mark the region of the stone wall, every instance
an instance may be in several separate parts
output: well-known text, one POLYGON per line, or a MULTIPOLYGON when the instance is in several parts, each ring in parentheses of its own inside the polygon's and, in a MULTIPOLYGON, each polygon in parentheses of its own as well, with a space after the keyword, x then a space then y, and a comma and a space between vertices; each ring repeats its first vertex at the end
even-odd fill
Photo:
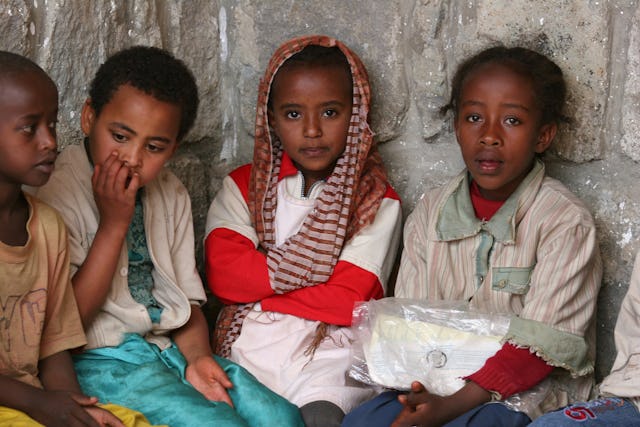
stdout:
POLYGON ((93 73, 109 54, 129 45, 148 44, 166 48, 184 60, 196 73, 202 100, 197 124, 170 165, 191 191, 200 255, 207 207, 226 172, 251 159, 256 86, 271 53, 284 40, 300 34, 325 33, 341 39, 362 57, 370 73, 374 96, 372 122, 393 183, 402 198, 407 215, 423 191, 443 183, 463 166, 449 124, 437 112, 447 97, 448 83, 459 61, 477 50, 497 43, 528 46, 548 55, 564 69, 570 90, 569 109, 573 122, 562 130, 547 161, 550 174, 562 180, 590 206, 598 224, 606 272, 598 312, 598 375, 607 374, 615 353, 612 333, 621 300, 626 290, 635 252, 640 249, 640 172, 638 166, 640 159, 640 11, 637 0, 536 0, 327 0, 320 2, 305 0, 127 0, 0 0, 0 48, 24 54, 39 62, 57 82, 61 96, 59 138, 62 145, 80 142, 78 115, 93 73))

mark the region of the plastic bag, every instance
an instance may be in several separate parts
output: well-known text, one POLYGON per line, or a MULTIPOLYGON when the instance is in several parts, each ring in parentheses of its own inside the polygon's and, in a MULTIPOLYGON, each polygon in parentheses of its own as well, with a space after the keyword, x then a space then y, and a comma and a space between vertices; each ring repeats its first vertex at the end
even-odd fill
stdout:
POLYGON ((357 304, 354 310, 352 329, 354 333, 353 360, 349 375, 360 382, 401 390, 408 390, 412 381, 420 381, 431 392, 442 395, 452 394, 464 385, 463 377, 471 374, 483 366, 486 359, 494 355, 501 347, 501 340, 508 330, 510 319, 508 315, 482 313, 469 308, 465 302, 453 302, 447 301, 431 302, 420 300, 392 298, 357 304))

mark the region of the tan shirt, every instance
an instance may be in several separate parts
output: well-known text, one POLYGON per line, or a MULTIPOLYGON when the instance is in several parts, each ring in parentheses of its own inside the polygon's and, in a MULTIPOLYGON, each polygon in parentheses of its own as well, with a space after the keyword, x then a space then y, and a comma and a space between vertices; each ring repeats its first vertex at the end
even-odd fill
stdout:
POLYGON ((592 382, 593 362, 595 355, 594 315, 597 294, 600 286, 602 270, 593 219, 583 204, 558 181, 545 176, 544 164, 537 161, 533 169, 517 189, 490 221, 484 222, 475 217, 469 193, 469 180, 466 170, 444 187, 428 192, 419 202, 407 221, 404 232, 405 245, 396 286, 395 296, 433 300, 463 300, 483 311, 515 315, 504 341, 529 348, 553 366, 564 368, 551 376, 559 375, 559 385, 541 392, 520 409, 535 417, 539 411, 558 407, 575 399, 588 399, 592 382))
POLYGON ((83 346, 86 342, 69 277, 69 255, 67 249, 67 235, 63 221, 52 208, 26 194, 30 212, 27 227, 29 235, 27 243, 23 246, 10 246, 0 243, 0 374, 4 375, 37 387, 42 387, 38 377, 38 364, 40 360, 65 350, 83 346))
POLYGON ((615 329, 615 340, 617 355, 610 374, 605 378, 600 387, 600 392, 605 395, 612 395, 631 399, 640 410, 640 253, 637 253, 634 268, 627 293, 622 303, 615 329))

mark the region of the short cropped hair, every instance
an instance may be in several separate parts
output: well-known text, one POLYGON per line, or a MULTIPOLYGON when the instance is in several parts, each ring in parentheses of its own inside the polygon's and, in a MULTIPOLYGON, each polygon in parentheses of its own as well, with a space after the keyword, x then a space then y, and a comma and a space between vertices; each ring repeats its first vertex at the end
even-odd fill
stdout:
POLYGON ((24 56, 14 53, 0 50, 0 78, 14 73, 33 72, 41 73, 49 78, 46 72, 38 65, 30 59, 24 56))
POLYGON ((485 64, 500 64, 523 76, 529 78, 532 84, 536 102, 542 113, 541 124, 565 122, 571 121, 563 113, 567 92, 566 85, 561 68, 547 57, 530 49, 519 47, 508 48, 503 46, 498 46, 483 50, 460 64, 453 78, 449 103, 442 108, 440 112, 445 113, 449 110, 453 110, 453 115, 457 117, 462 89, 467 78, 476 70, 485 64))
POLYGON ((154 47, 144 46, 135 46, 118 52, 111 56, 99 68, 91 84, 89 94, 91 101, 91 105, 97 116, 111 99, 120 86, 127 84, 161 101, 179 106, 181 110, 180 124, 177 138, 180 142, 194 124, 199 102, 197 86, 193 74, 184 63, 165 50, 154 47))

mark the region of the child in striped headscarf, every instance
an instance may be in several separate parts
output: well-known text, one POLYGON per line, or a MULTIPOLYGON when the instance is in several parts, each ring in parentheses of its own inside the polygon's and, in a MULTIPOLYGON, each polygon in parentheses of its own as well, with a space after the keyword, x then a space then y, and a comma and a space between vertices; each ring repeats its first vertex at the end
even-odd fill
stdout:
POLYGON ((207 280, 212 291, 225 305, 219 319, 215 336, 216 351, 247 368, 266 385, 300 406, 307 425, 339 425, 344 414, 372 393, 348 380, 346 372, 350 365, 351 336, 349 330, 354 302, 383 297, 394 259, 400 233, 401 213, 399 199, 389 184, 368 123, 370 92, 366 70, 357 56, 339 41, 325 36, 307 36, 285 42, 273 55, 259 89, 253 163, 236 169, 226 178, 208 213, 205 248, 207 280))

